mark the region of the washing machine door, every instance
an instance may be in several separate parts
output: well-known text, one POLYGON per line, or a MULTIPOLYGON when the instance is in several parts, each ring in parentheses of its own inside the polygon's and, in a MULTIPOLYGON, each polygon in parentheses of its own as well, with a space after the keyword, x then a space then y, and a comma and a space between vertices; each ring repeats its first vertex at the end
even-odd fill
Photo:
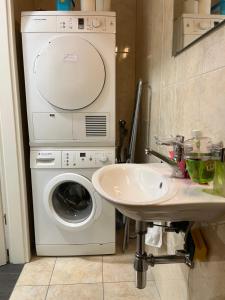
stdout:
POLYGON ((63 35, 50 40, 40 52, 37 56, 34 63, 34 75, 37 89, 43 98, 55 107, 66 110, 74 110, 81 109, 89 105, 97 99, 101 92, 104 86, 106 74, 103 60, 97 49, 88 41, 80 37, 73 35, 63 35))
POLYGON ((47 213, 52 220, 58 225, 65 229, 82 230, 89 226, 100 216, 102 208, 102 201, 99 195, 95 191, 91 182, 86 178, 82 176, 75 174, 64 174, 55 177, 49 182, 45 189, 44 196, 44 203, 47 213))

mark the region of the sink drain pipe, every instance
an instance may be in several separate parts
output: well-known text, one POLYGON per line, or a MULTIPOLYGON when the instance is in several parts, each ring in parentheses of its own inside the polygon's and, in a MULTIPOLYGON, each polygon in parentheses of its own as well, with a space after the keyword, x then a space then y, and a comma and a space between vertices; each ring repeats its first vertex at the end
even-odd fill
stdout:
POLYGON ((191 268, 195 267, 194 266, 193 259, 194 253, 189 253, 187 245, 187 237, 190 232, 191 226, 189 226, 186 232, 185 237, 185 241, 184 250, 180 250, 176 251, 176 255, 171 255, 155 256, 151 254, 147 255, 145 248, 145 235, 147 232, 147 223, 138 221, 136 223, 136 230, 137 238, 136 251, 134 263, 134 268, 136 272, 136 287, 139 289, 143 289, 146 287, 148 266, 154 267, 157 264, 165 264, 184 263, 191 268))

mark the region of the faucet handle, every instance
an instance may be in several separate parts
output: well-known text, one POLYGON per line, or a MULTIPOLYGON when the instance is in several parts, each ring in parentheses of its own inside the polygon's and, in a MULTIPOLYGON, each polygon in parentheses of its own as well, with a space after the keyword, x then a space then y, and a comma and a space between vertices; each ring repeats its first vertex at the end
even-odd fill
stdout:
POLYGON ((173 146, 176 145, 183 146, 184 138, 183 136, 177 135, 176 137, 172 137, 172 136, 168 138, 159 138, 155 136, 155 140, 157 145, 173 146))

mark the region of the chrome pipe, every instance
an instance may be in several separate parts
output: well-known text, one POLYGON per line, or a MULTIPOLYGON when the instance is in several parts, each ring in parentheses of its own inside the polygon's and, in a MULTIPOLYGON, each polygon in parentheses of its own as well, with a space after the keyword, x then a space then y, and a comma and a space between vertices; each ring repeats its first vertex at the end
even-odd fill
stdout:
POLYGON ((186 263, 186 259, 187 260, 185 255, 169 255, 157 256, 150 255, 147 259, 149 265, 153 267, 157 264, 169 264, 182 263, 186 263))
POLYGON ((147 254, 145 251, 145 235, 147 232, 147 228, 146 223, 137 221, 136 224, 137 243, 136 246, 136 252, 134 264, 134 268, 136 272, 136 287, 139 289, 143 289, 146 287, 147 277, 148 264, 147 259, 147 254))

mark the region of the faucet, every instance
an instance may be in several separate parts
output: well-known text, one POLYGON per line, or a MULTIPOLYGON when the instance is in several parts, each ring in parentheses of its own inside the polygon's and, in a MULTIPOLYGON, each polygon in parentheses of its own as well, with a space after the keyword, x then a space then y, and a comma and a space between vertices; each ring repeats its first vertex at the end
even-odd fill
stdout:
POLYGON ((184 149, 183 145, 184 141, 184 136, 178 135, 174 138, 162 139, 160 140, 159 138, 155 137, 157 146, 158 145, 173 146, 174 157, 172 159, 150 148, 146 148, 145 150, 145 154, 148 155, 152 155, 167 163, 168 164, 173 167, 173 176, 177 178, 184 178, 185 176, 184 172, 179 168, 179 163, 184 160, 184 149))

